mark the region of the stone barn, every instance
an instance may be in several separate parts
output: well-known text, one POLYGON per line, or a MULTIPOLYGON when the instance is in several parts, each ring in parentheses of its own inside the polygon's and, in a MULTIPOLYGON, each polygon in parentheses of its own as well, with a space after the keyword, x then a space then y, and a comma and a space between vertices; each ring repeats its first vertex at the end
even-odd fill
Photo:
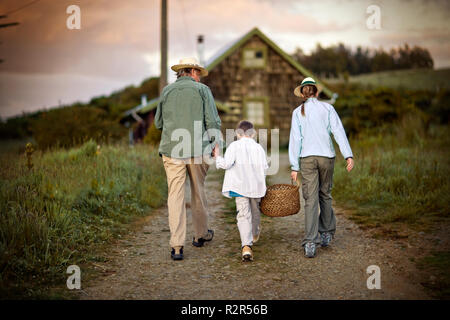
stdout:
MULTIPOLYGON (((319 98, 334 101, 336 95, 325 86, 313 75, 280 48, 256 27, 242 37, 225 47, 205 63, 209 75, 200 81, 209 86, 214 96, 221 120, 224 133, 226 128, 235 128, 238 122, 243 119, 253 122, 256 128, 280 129, 280 144, 287 144, 289 137, 292 111, 301 103, 300 99, 293 94, 295 87, 299 85, 304 78, 310 76, 320 83, 323 89, 319 98)), ((158 100, 157 98, 126 112, 124 119, 132 119, 132 114, 138 115, 145 119, 153 119, 152 115, 155 111, 158 100)))
MULTIPOLYGON (((318 79, 281 49, 256 27, 235 42, 227 46, 205 63, 210 74, 201 81, 210 87, 215 98, 228 107, 229 111, 221 116, 224 128, 235 128, 238 122, 243 119, 250 121, 258 128, 278 128, 280 132, 280 144, 288 143, 292 111, 301 103, 300 99, 293 94, 295 87, 299 85, 305 77, 312 76, 319 83, 318 79)), ((333 99, 337 96, 321 83, 323 89, 319 98, 324 99, 333 99)))

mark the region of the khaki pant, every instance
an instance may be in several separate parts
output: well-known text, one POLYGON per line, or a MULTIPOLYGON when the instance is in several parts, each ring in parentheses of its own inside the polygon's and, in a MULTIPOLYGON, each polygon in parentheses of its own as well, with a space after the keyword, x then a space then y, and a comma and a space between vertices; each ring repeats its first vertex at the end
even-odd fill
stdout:
POLYGON ((168 185, 168 211, 169 227, 171 234, 170 243, 171 247, 180 246, 184 246, 186 235, 186 215, 185 192, 186 173, 189 176, 191 189, 191 201, 192 219, 195 237, 200 238, 206 236, 208 229, 207 220, 208 216, 207 211, 207 202, 204 188, 204 184, 209 166, 205 161, 200 162, 198 158, 182 159, 171 158, 163 155, 163 162, 166 173, 168 185))
POLYGON ((331 195, 334 167, 335 158, 331 158, 315 156, 300 158, 300 168, 303 198, 305 199, 305 236, 302 243, 303 246, 308 242, 320 243, 320 233, 327 232, 334 234, 336 227, 336 220, 334 212, 332 208, 332 199, 331 195))

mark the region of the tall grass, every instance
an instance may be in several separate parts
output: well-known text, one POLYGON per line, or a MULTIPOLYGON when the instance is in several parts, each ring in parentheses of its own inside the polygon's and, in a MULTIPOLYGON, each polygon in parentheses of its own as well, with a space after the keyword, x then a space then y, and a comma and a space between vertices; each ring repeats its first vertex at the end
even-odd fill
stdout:
POLYGON ((377 128, 376 131, 362 133, 351 141, 356 166, 352 172, 347 173, 344 166, 337 166, 335 172, 333 195, 340 203, 354 209, 353 220, 369 226, 391 226, 397 223, 406 225, 420 229, 426 229, 434 223, 450 217, 450 169, 449 128, 433 126, 427 129, 418 117, 408 116, 395 127, 377 128))
POLYGON ((93 250, 124 232, 132 218, 149 214, 149 210, 162 204, 166 196, 166 191, 164 171, 156 149, 148 146, 103 146, 99 149, 95 142, 90 141, 78 148, 67 150, 55 150, 43 153, 38 151, 32 156, 33 168, 28 170, 24 153, 11 152, 1 153, 2 168, 0 175, 0 282, 0 295, 4 296, 15 290, 25 297, 28 284, 59 282, 64 284, 65 268, 71 264, 80 264, 91 259, 93 250))

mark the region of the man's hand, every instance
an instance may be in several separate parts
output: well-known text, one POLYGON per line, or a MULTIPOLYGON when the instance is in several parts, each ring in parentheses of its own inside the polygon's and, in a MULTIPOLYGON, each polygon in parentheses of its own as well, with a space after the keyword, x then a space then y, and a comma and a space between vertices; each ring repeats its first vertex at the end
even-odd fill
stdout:
POLYGON ((353 168, 354 166, 354 162, 353 158, 347 158, 346 163, 347 161, 347 166, 346 168, 349 173, 353 168))
POLYGON ((298 173, 297 171, 291 171, 291 178, 293 181, 297 181, 297 177, 298 173))

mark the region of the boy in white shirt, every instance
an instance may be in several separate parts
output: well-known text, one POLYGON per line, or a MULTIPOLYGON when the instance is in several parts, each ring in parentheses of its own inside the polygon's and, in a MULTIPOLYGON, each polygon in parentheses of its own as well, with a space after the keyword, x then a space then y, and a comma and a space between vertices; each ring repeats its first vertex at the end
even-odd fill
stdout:
POLYGON ((260 213, 259 206, 261 199, 266 193, 265 175, 268 168, 267 159, 264 149, 253 139, 256 133, 252 123, 248 121, 241 121, 236 131, 238 140, 231 143, 227 148, 224 157, 218 155, 219 150, 217 144, 212 155, 216 158, 216 168, 226 169, 222 191, 223 195, 230 198, 234 197, 236 201, 237 217, 237 223, 240 234, 242 247, 242 257, 243 261, 253 261, 252 245, 258 240, 261 231, 260 224, 260 213))

